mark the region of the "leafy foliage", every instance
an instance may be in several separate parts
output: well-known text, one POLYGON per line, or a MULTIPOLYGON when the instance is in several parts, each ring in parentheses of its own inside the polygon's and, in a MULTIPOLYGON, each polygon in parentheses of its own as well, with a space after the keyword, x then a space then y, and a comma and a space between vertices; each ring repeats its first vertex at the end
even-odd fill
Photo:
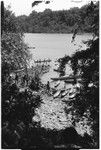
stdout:
POLYGON ((2 4, 2 15, 1 17, 3 22, 2 24, 1 31, 2 29, 1 44, 1 55, 2 79, 2 102, 1 100, 2 108, 2 146, 5 148, 15 148, 17 145, 17 136, 14 130, 14 129, 18 127, 15 125, 21 124, 21 125, 23 129, 25 126, 30 119, 29 104, 28 105, 29 94, 25 92, 24 93, 20 93, 18 86, 14 83, 12 84, 13 80, 11 83, 10 77, 10 73, 22 68, 27 68, 28 63, 30 56, 27 46, 24 42, 23 39, 23 34, 18 31, 21 31, 17 28, 19 27, 17 24, 16 18, 12 12, 4 8, 2 4), (19 120, 21 119, 23 120, 22 123, 21 122, 21 120, 19 124, 19 120), (22 99, 22 95, 24 96, 22 99))
POLYGON ((23 40, 23 35, 21 31, 20 33, 20 29, 15 16, 9 9, 4 8, 4 10, 2 7, 2 15, 1 17, 3 22, 2 26, 1 30, 2 29, 1 46, 1 54, 2 60, 1 58, 2 64, 2 80, 3 78, 5 82, 5 78, 7 74, 8 76, 12 71, 23 68, 23 67, 27 67, 30 56, 27 45, 25 44, 23 40))
POLYGON ((3 33, 1 41, 1 48, 2 52, 1 50, 2 60, 1 58, 2 62, 2 74, 3 78, 6 74, 5 75, 7 68, 8 70, 8 74, 15 70, 19 69, 24 68, 28 65, 28 62, 30 57, 26 43, 25 45, 22 38, 22 35, 17 33, 3 33))
POLYGON ((93 74, 96 75, 94 74, 99 75, 95 73, 98 72, 99 68, 99 39, 94 40, 96 41, 91 41, 91 45, 90 48, 87 48, 86 51, 84 50, 76 52, 72 57, 71 61, 73 70, 74 70, 75 74, 80 70, 82 74, 82 78, 88 79, 87 80, 88 83, 92 81, 93 81, 93 74))
MULTIPOLYGON (((74 71, 74 74, 77 74, 79 70, 80 71, 83 79, 85 80, 87 87, 89 83, 92 82, 98 82, 99 78, 98 79, 99 73, 99 33, 98 35, 99 31, 99 14, 97 17, 94 12, 95 12, 97 8, 98 9, 98 2, 95 6, 92 1, 91 3, 87 8, 86 15, 87 13, 87 18, 88 18, 91 25, 91 29, 94 35, 93 34, 93 39, 86 42, 86 44, 87 44, 89 48, 85 49, 87 50, 78 51, 74 54, 73 55, 71 60, 71 64, 74 71)), ((97 10, 98 13, 99 10, 97 10)))
POLYGON ((85 7, 86 12, 80 12, 83 13, 82 16, 84 15, 85 16, 86 14, 86 24, 90 24, 90 28, 89 28, 93 34, 93 39, 85 42, 83 43, 87 44, 88 48, 85 49, 87 50, 76 51, 70 58, 68 57, 66 59, 66 57, 62 58, 62 64, 60 61, 60 66, 62 65, 63 67, 62 69, 63 71, 65 66, 68 62, 68 58, 69 58, 70 62, 71 62, 71 67, 74 73, 74 76, 80 75, 81 79, 81 83, 82 87, 80 91, 80 94, 77 95, 75 100, 73 104, 76 111, 82 116, 86 113, 87 110, 89 110, 90 114, 90 116, 88 117, 92 118, 94 123, 93 123, 92 127, 94 131, 94 134, 92 138, 93 138, 95 147, 98 148, 99 142, 98 136, 99 137, 98 131, 99 129, 99 7, 99 3, 93 4, 93 2, 91 2, 91 4, 85 7))
POLYGON ((1 30, 2 28, 4 32, 15 32, 13 33, 17 32, 16 33, 21 31, 21 29, 14 14, 10 9, 9 6, 8 8, 2 8, 2 14, 1 16, 2 20, 3 25, 2 23, 1 25, 1 30), (4 12, 3 10, 4 9, 4 12))

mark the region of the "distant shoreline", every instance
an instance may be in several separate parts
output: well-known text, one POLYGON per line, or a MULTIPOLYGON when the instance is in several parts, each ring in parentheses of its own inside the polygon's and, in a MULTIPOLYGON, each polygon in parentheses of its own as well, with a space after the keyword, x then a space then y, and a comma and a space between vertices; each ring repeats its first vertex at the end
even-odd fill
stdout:
MULTIPOLYGON (((26 34, 74 34, 72 33, 62 33, 54 32, 56 33, 48 32, 50 33, 46 32, 41 33, 39 32, 33 32, 35 33, 28 32, 23 33, 26 34)), ((84 34, 89 35, 90 34, 91 35, 93 33, 82 32, 84 33, 79 32, 81 33, 77 33, 77 35, 86 35, 84 34)))

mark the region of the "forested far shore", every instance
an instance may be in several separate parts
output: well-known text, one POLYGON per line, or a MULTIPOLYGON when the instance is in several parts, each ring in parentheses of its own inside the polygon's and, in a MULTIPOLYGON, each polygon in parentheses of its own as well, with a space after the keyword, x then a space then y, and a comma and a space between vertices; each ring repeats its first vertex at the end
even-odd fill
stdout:
MULTIPOLYGON (((16 17, 17 21, 21 28, 23 32, 32 33, 73 33, 78 23, 80 27, 78 33, 92 33, 92 27, 90 23, 92 19, 92 15, 90 16, 88 16, 86 12, 89 10, 87 10, 89 5, 90 4, 86 5, 85 5, 80 8, 76 7, 72 8, 68 10, 65 10, 53 11, 50 9, 46 9, 45 11, 41 12, 32 11, 29 16, 24 15, 16 17)), ((96 8, 94 10, 94 16, 98 16, 99 14, 99 2, 96 3, 96 8)))

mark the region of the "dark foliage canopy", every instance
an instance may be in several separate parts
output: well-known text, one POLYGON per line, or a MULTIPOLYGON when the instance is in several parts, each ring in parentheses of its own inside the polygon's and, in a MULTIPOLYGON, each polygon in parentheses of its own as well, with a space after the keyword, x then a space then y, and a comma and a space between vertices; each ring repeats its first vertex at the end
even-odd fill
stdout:
MULTIPOLYGON (((99 18, 99 10, 98 1, 93 7, 93 13, 89 13, 92 11, 92 7, 89 4, 84 6, 80 8, 76 7, 69 9, 70 10, 53 11, 49 9, 47 9, 43 12, 39 12, 33 11, 32 12, 29 16, 18 16, 17 19, 24 32, 33 33, 73 33, 75 28, 78 26, 78 32, 94 32, 94 30, 92 30, 92 24, 98 20, 99 18), (94 19, 96 20, 92 20, 92 15, 97 17, 94 19), (87 6, 89 6, 89 10, 88 8, 87 6)), ((34 1, 33 4, 35 4, 35 5, 40 3, 43 1, 34 1)), ((98 28, 98 25, 94 27, 97 28, 98 28)), ((49 3, 47 0, 46 3, 49 3)))

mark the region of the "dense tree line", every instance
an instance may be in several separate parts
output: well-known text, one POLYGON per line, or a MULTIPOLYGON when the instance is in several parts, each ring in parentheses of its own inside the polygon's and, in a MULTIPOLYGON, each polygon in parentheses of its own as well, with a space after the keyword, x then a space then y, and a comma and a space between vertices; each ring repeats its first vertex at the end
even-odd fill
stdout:
MULTIPOLYGON (((31 11, 33 12, 28 16, 22 15, 24 16, 18 16, 17 18, 18 22, 23 30, 24 32, 33 33, 72 33, 78 22, 79 22, 80 28, 79 27, 79 32, 92 32, 90 23, 88 22, 90 21, 87 15, 86 16, 87 6, 89 5, 86 5, 80 8, 76 7, 75 7, 68 10, 65 10, 53 11, 49 9, 47 9, 43 12, 39 12, 39 13, 35 11, 31 11)), ((94 12, 94 15, 97 16, 98 16, 98 3, 97 1, 96 6, 97 6, 94 12)))

